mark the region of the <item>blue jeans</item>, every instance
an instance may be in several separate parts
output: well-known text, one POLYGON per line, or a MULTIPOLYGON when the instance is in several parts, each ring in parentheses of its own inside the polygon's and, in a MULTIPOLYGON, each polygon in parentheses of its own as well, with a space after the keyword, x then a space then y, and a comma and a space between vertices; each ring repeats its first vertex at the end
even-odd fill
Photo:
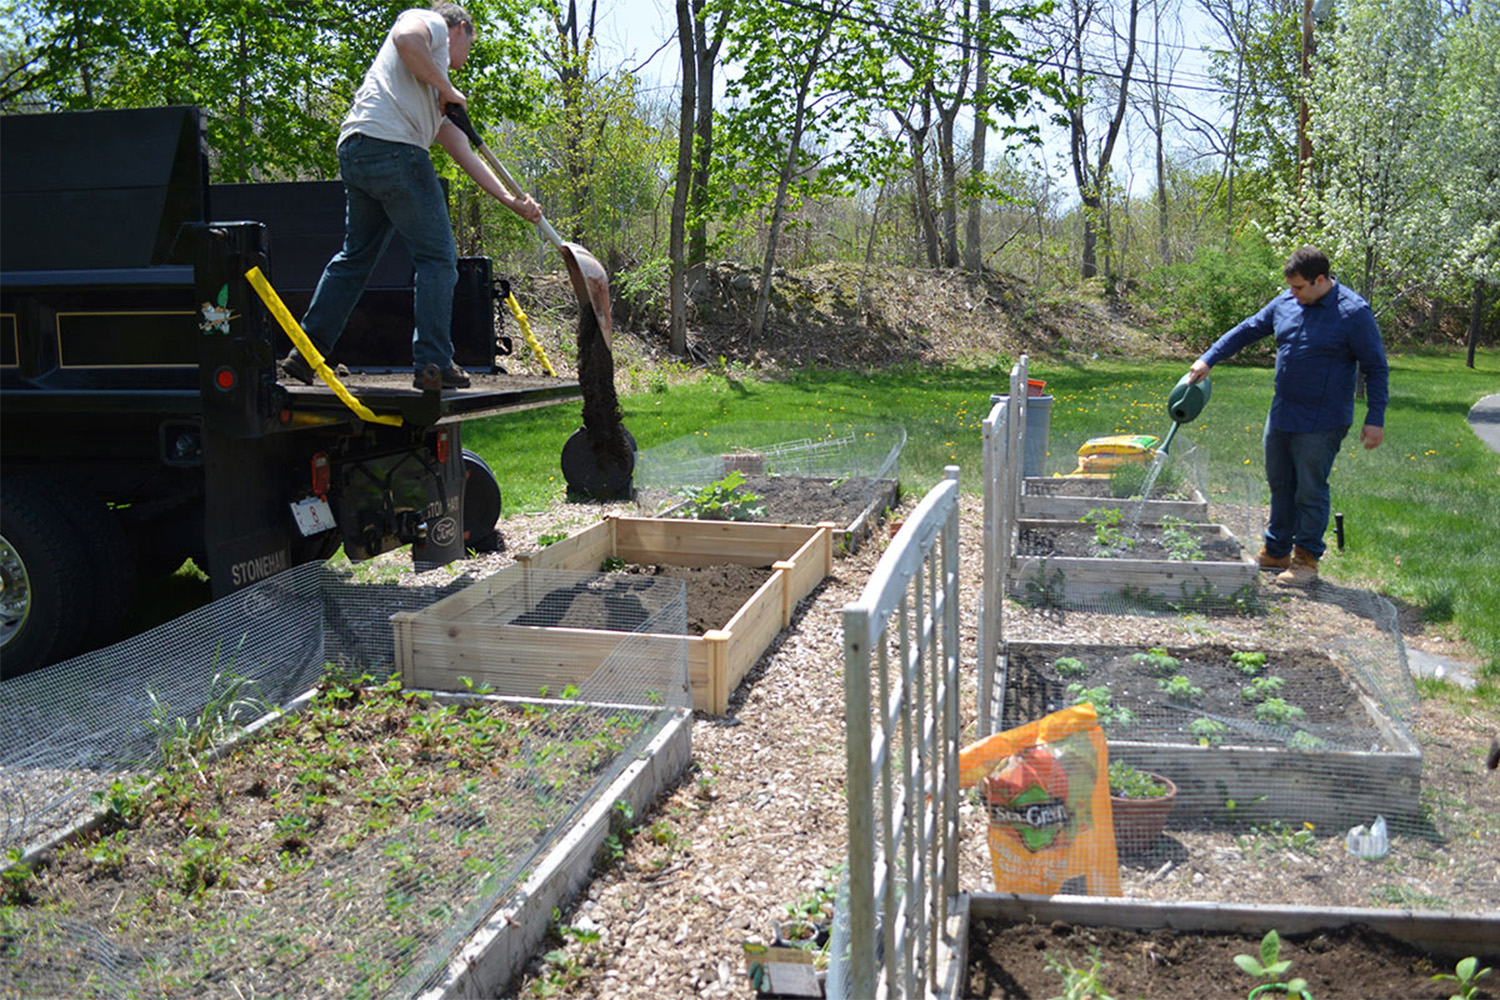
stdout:
POLYGON ((450 327, 457 274, 457 257, 445 197, 427 150, 407 144, 386 141, 355 133, 338 146, 338 155, 346 196, 346 232, 343 248, 328 262, 303 319, 303 328, 320 351, 327 356, 342 334, 349 317, 395 231, 405 242, 415 265, 413 360, 417 369, 433 363, 445 369, 454 362, 450 327))
POLYGON ((1319 432, 1293 433, 1273 430, 1268 416, 1264 433, 1264 446, 1266 474, 1271 496, 1270 514, 1264 537, 1265 551, 1274 556, 1288 555, 1295 544, 1320 559, 1326 549, 1323 538, 1328 523, 1331 505, 1328 479, 1335 459, 1350 425, 1319 432))

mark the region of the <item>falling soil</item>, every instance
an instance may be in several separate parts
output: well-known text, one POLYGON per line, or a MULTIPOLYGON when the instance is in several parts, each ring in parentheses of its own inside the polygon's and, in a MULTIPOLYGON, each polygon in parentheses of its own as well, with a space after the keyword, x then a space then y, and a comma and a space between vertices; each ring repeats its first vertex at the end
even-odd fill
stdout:
MULTIPOLYGON (((1113 558, 1123 560, 1167 560, 1171 551, 1167 546, 1168 536, 1161 526, 1149 524, 1120 527, 1123 542, 1115 548, 1103 548, 1096 540, 1096 530, 1090 525, 1023 523, 1018 534, 1017 555, 1029 557, 1058 557, 1113 558)), ((1199 544, 1203 561, 1234 562, 1241 558, 1241 550, 1237 541, 1219 534, 1216 526, 1187 525, 1184 529, 1199 544)))
MULTIPOLYGON (((1259 958, 1260 936, 1161 930, 1136 932, 1108 927, 1085 927, 1057 921, 1049 925, 977 921, 970 930, 970 962, 965 996, 1021 1000, 1056 996, 1065 991, 1062 973, 1048 966, 1048 959, 1088 971, 1097 957, 1099 990, 1089 995, 1242 1000, 1259 982, 1237 968, 1233 956, 1244 954, 1259 958)), ((1323 1000, 1386 998, 1448 998, 1453 984, 1430 981, 1432 974, 1453 971, 1451 963, 1434 959, 1398 941, 1361 927, 1282 938, 1281 958, 1292 963, 1284 978, 1305 978, 1311 995, 1323 1000)), ((1267 991, 1263 996, 1278 997, 1284 994, 1267 991)))
MULTIPOLYGON (((1199 739, 1188 730, 1189 725, 1202 716, 1218 719, 1230 726, 1229 740, 1237 745, 1285 746, 1289 729, 1256 719, 1257 702, 1247 700, 1243 690, 1254 678, 1242 672, 1230 657, 1237 651, 1227 646, 1161 647, 1178 663, 1173 669, 1155 668, 1140 647, 1050 644, 1044 650, 1013 649, 1008 659, 1005 725, 1010 728, 1073 703, 1067 687, 1072 683, 1091 690, 1108 685, 1113 707, 1128 709, 1136 718, 1129 726, 1105 724, 1110 735, 1195 746, 1199 739), (1189 699, 1172 699, 1158 685, 1172 676, 1183 676, 1198 692, 1189 699), (1063 677, 1055 663, 1063 656, 1079 660, 1084 672, 1063 677)), ((1272 694, 1305 713, 1294 728, 1330 742, 1348 739, 1350 731, 1359 733, 1363 750, 1380 740, 1348 675, 1327 653, 1304 647, 1269 653, 1261 675, 1279 683, 1272 694)))
MULTIPOLYGON (((614 381, 614 361, 611 349, 605 341, 593 308, 586 303, 581 305, 578 323, 579 378, 584 399, 582 414, 585 437, 601 482, 612 485, 623 483, 623 488, 628 494, 630 471, 634 465, 634 455, 624 427, 614 381)), ((600 488, 583 485, 594 481, 587 475, 577 482, 570 473, 569 486, 577 492, 589 493, 600 499, 614 499, 620 488, 600 488)))

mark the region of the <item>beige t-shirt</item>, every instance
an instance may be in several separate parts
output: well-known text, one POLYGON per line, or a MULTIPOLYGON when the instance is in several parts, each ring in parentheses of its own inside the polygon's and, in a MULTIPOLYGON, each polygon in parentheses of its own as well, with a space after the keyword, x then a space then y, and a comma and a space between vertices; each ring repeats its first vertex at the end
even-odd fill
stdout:
POLYGON ((428 10, 411 9, 403 11, 386 37, 354 98, 353 104, 340 129, 339 144, 356 132, 376 138, 427 148, 432 145, 443 120, 436 89, 420 81, 406 68, 392 39, 396 27, 411 18, 419 18, 430 31, 432 57, 446 79, 449 65, 448 28, 441 16, 428 10))

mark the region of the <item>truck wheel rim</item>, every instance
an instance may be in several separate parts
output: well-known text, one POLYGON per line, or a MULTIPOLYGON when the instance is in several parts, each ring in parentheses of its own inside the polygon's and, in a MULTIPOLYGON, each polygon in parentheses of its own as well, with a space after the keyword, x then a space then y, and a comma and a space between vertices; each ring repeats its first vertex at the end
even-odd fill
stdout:
POLYGON ((20 554, 4 536, 0 534, 0 646, 8 644, 24 627, 31 605, 31 596, 28 573, 20 554))

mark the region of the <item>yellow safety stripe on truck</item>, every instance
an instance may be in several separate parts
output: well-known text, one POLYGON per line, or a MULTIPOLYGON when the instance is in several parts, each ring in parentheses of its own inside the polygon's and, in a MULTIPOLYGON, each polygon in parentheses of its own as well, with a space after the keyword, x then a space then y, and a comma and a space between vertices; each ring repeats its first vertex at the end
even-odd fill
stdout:
POLYGON ((245 276, 302 356, 342 402, 359 417, 367 422, 400 427, 404 419, 398 414, 376 414, 349 391, 339 380, 276 293, 258 267, 252 267, 245 276))
POLYGON ((513 294, 508 294, 505 300, 506 304, 516 320, 526 342, 541 365, 549 376, 556 377, 556 373, 551 365, 543 347, 534 335, 528 319, 513 294))

